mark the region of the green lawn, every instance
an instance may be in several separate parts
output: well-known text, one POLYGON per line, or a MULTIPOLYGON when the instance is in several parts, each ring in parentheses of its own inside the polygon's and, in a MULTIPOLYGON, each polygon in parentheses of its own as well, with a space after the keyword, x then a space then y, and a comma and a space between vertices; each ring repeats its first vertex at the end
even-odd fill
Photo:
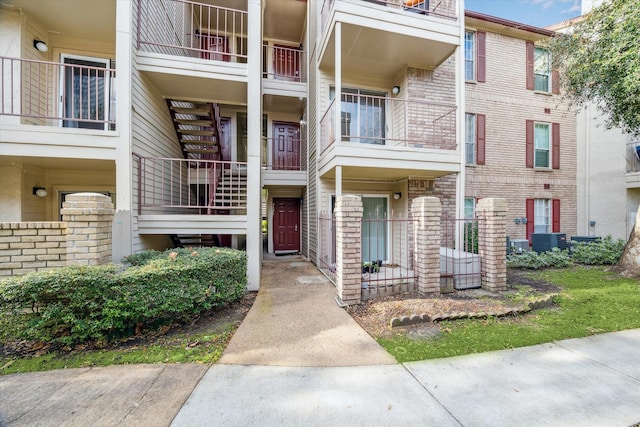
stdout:
POLYGON ((453 356, 532 345, 570 338, 582 337, 599 333, 629 329, 640 328, 640 281, 633 279, 622 279, 599 268, 576 267, 562 270, 549 270, 531 274, 536 278, 561 286, 563 290, 556 300, 558 308, 535 311, 523 317, 509 318, 493 318, 481 320, 461 320, 441 323, 443 336, 432 340, 414 340, 403 335, 390 339, 377 339, 399 362, 430 359, 453 356))

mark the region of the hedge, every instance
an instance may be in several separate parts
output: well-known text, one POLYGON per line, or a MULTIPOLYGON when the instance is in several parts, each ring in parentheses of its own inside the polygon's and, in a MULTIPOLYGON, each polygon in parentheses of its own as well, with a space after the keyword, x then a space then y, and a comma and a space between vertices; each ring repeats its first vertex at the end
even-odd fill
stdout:
POLYGON ((72 266, 24 275, 0 283, 0 312, 13 317, 13 323, 20 323, 20 334, 22 338, 64 344, 73 344, 92 339, 104 340, 133 333, 146 325, 169 320, 187 320, 199 313, 244 297, 246 286, 246 254, 240 251, 218 248, 196 248, 192 249, 172 249, 165 252, 150 251, 134 255, 125 260, 131 267, 125 268, 116 265, 98 266, 72 266))

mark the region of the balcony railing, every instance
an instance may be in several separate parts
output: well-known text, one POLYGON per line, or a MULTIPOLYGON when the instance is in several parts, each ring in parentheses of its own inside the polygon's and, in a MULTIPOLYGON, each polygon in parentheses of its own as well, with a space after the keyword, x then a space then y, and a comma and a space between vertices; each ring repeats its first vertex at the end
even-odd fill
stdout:
POLYGON ((34 125, 109 130, 115 129, 115 69, 109 68, 4 57, 0 57, 0 115, 22 117, 21 123, 34 125))
POLYGON ((456 138, 456 109, 455 105, 439 104, 422 101, 408 100, 385 97, 359 95, 350 93, 343 93, 341 107, 341 124, 339 130, 335 125, 336 113, 335 115, 336 102, 333 100, 321 120, 321 150, 323 151, 334 143, 336 139, 345 142, 379 145, 453 150, 457 149, 456 138))
POLYGON ((247 54, 247 23, 248 16, 246 11, 216 6, 185 0, 138 0, 137 29, 137 45, 139 50, 176 56, 197 58, 230 62, 246 62, 247 54))
MULTIPOLYGON (((360 0, 359 3, 387 7, 391 10, 398 10, 409 13, 427 16, 434 16, 446 19, 457 20, 456 9, 456 0, 360 0)), ((330 15, 330 12, 336 0, 325 0, 321 9, 322 31, 326 30, 326 25, 330 15)))
POLYGON ((306 156, 306 148, 300 139, 286 138, 263 138, 262 157, 262 167, 267 170, 290 171, 302 171, 306 170, 306 162, 304 161, 306 156))
POLYGON ((142 157, 134 154, 138 185, 138 213, 154 212, 171 213, 193 208, 194 213, 214 213, 218 210, 231 210, 246 209, 246 162, 240 162, 142 157))
POLYGON ((298 82, 307 82, 307 74, 305 56, 305 52, 301 49, 283 46, 265 44, 263 47, 263 77, 268 79, 298 82))
POLYGON ((640 172, 640 140, 626 144, 626 173, 633 173, 640 172))

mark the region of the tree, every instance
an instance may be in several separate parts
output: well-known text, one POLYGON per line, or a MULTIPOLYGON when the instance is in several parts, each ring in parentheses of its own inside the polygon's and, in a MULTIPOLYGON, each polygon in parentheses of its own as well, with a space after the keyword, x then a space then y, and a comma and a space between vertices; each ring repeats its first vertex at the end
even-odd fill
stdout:
MULTIPOLYGON (((566 34, 559 35, 551 40, 550 45, 555 65, 561 76, 560 83, 564 93, 578 108, 589 103, 595 103, 605 119, 605 123, 608 128, 617 127, 626 132, 640 137, 640 0, 605 0, 601 6, 595 9, 581 20, 566 34)), ((640 207, 636 216, 636 222, 625 248, 619 264, 622 269, 633 274, 640 274, 640 207)))
POLYGON ((564 92, 578 107, 594 101, 605 117, 608 128, 617 127, 630 134, 640 135, 640 0, 606 0, 603 4, 574 25, 573 29, 566 35, 559 35, 550 42, 555 66, 560 72, 560 82, 564 92))

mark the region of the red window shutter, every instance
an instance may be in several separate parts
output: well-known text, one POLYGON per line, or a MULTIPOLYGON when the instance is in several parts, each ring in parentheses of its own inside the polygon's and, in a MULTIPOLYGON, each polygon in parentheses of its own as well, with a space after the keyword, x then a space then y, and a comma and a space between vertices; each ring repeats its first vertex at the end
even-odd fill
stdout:
POLYGON ((477 63, 476 78, 477 82, 486 82, 486 32, 482 31, 476 31, 477 55, 477 63))
POLYGON ((534 230, 534 220, 535 216, 534 211, 534 199, 526 199, 526 216, 527 220, 526 229, 526 237, 531 244, 531 235, 534 230))
POLYGON ((553 199, 552 202, 552 232, 560 232, 560 199, 553 199))
POLYGON ((527 120, 526 123, 526 168, 533 168, 534 164, 534 122, 531 120, 527 120))
POLYGON ((558 94, 560 93, 560 89, 559 72, 558 70, 553 70, 552 73, 552 93, 554 94, 558 94))
POLYGON ((552 169, 560 169, 560 127, 559 123, 552 123, 552 169))
POLYGON ((485 165, 485 126, 486 118, 484 114, 476 114, 476 165, 485 165))
POLYGON ((534 47, 534 43, 530 41, 526 41, 526 87, 529 91, 534 89, 534 53, 535 49, 534 47))

